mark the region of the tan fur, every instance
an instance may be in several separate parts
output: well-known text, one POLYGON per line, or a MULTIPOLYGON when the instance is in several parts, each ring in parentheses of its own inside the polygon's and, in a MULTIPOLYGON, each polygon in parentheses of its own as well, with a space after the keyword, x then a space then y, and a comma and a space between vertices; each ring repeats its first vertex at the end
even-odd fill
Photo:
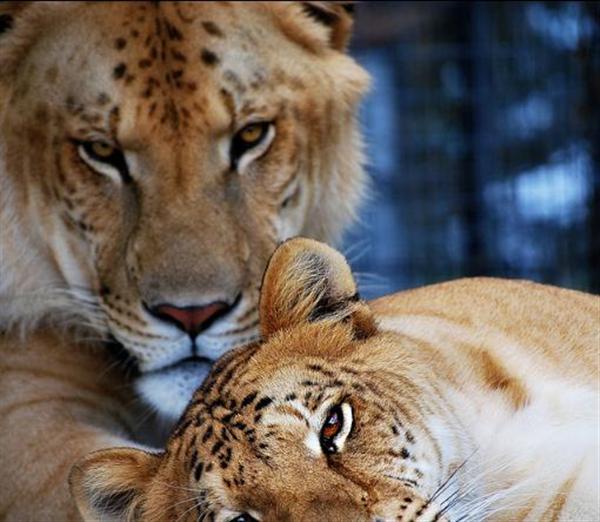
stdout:
POLYGON ((131 434, 135 426, 132 408, 124 407, 132 401, 123 378, 106 355, 88 343, 65 342, 63 332, 41 331, 31 335, 25 349, 21 344, 21 339, 4 336, 0 341, 0 414, 2 425, 0 432, 0 465, 3 471, 0 490, 0 519, 4 521, 63 520, 78 520, 79 516, 69 497, 66 479, 74 459, 93 450, 114 445, 131 444, 131 434))
POLYGON ((155 454, 126 449, 95 452, 78 463, 71 475, 72 491, 85 519, 234 521, 244 512, 261 521, 496 521, 598 521, 598 366, 600 298, 582 293, 527 282, 480 278, 455 281, 388 296, 368 304, 355 299, 356 286, 347 263, 339 253, 314 241, 294 238, 278 248, 268 266, 261 295, 261 327, 265 342, 236 350, 220 360, 187 409, 163 453, 155 454), (328 454, 317 441, 328 410, 339 403, 351 406, 353 427, 339 450, 328 454), (129 495, 125 502, 111 502, 125 490, 129 495))
MULTIPOLYGON (((213 360, 232 348, 258 337, 258 289, 266 261, 279 241, 299 233, 335 242, 354 216, 365 182, 361 139, 356 121, 357 106, 369 80, 364 70, 343 52, 352 21, 340 6, 314 5, 329 12, 328 24, 318 20, 297 3, 243 2, 0 2, 0 16, 12 15, 12 27, 0 35, 0 328, 5 371, 0 377, 3 399, 19 410, 20 421, 36 427, 31 433, 4 420, 0 422, 0 453, 12 463, 0 482, 0 518, 40 518, 66 499, 40 493, 45 476, 40 469, 52 469, 60 491, 66 468, 87 451, 113 442, 111 416, 91 432, 79 414, 77 385, 95 373, 93 359, 80 361, 78 338, 117 339, 143 373, 135 383, 137 393, 171 423, 178 417, 194 390, 213 360), (47 383, 43 374, 35 371, 26 382, 11 373, 12 354, 42 368, 44 349, 54 350, 58 336, 40 333, 30 340, 17 335, 67 324, 74 327, 59 345, 74 380, 63 377, 65 415, 36 416, 41 407, 29 402, 27 389, 43 390, 47 383), (180 306, 237 301, 235 308, 192 341, 186 333, 148 313, 148 307, 164 302, 180 306), (229 155, 231 137, 247 123, 256 119, 274 121, 275 136, 267 152, 238 171, 232 170, 229 155), (96 171, 81 159, 77 142, 102 139, 125 150, 131 181, 96 171), (39 444, 39 429, 60 439, 82 431, 81 442, 48 453, 48 462, 29 459, 29 449, 39 444), (179 363, 194 354, 205 359, 193 364, 179 363)), ((131 413, 131 399, 122 406, 123 414, 131 413)), ((105 365, 100 356, 95 369, 99 373, 105 365)))

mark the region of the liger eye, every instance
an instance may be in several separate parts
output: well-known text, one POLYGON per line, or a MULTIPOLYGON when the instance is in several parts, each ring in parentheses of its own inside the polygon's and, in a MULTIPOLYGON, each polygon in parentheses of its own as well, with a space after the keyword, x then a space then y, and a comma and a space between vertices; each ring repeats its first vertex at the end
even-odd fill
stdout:
POLYGON ((343 426, 343 419, 341 409, 342 408, 338 405, 331 410, 326 419, 321 431, 321 437, 325 439, 331 439, 335 437, 341 430, 343 426))
POLYGON ((250 150, 259 148, 259 145, 264 144, 270 130, 273 126, 273 124, 269 122, 255 122, 247 125, 237 132, 232 140, 230 153, 232 166, 237 167, 238 162, 243 155, 250 150))
POLYGON ((248 125, 239 131, 238 135, 241 142, 242 142, 248 146, 253 146, 259 142, 265 134, 269 124, 261 123, 256 123, 248 125))
POLYGON ((82 158, 89 166, 103 174, 111 175, 110 169, 116 169, 118 173, 123 181, 130 181, 127 163, 123 153, 119 148, 104 141, 95 140, 97 141, 89 141, 79 142, 78 147, 79 154, 82 158))
POLYGON ((234 518, 227 522, 257 522, 256 519, 251 516, 247 514, 243 514, 234 518))
POLYGON ((353 420, 352 407, 347 403, 343 403, 337 405, 330 409, 321 428, 320 437, 320 441, 321 447, 324 453, 329 454, 337 453, 341 451, 346 440, 352 428, 353 420))
POLYGON ((84 144, 87 152, 91 155, 98 159, 103 160, 109 159, 115 152, 116 148, 109 144, 101 141, 96 141, 92 142, 88 142, 84 144))

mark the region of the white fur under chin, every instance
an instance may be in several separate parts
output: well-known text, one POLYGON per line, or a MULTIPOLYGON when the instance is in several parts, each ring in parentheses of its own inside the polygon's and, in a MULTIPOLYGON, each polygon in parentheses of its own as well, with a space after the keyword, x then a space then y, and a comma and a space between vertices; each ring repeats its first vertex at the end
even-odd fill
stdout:
POLYGON ((138 393, 146 402, 154 407, 158 415, 166 421, 172 423, 180 417, 196 390, 201 384, 209 373, 211 365, 208 361, 188 361, 166 369, 144 374, 136 380, 136 389, 138 393))

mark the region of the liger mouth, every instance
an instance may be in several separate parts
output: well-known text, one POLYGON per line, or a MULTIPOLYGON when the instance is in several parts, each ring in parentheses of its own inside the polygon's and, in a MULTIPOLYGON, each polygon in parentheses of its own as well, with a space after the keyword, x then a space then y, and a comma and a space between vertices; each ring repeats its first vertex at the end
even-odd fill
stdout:
POLYGON ((179 360, 171 364, 145 372, 141 371, 139 367, 139 362, 135 356, 131 355, 124 345, 112 337, 106 343, 107 348, 116 361, 118 361, 118 366, 128 375, 135 378, 141 375, 157 374, 163 372, 175 369, 183 369, 191 367, 197 364, 213 366, 214 361, 206 357, 194 355, 179 360))

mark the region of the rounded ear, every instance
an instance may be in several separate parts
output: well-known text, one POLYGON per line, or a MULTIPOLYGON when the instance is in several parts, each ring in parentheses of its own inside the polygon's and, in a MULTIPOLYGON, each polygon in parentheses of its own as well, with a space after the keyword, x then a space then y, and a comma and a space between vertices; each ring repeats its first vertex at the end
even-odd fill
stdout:
POLYGON ((128 520, 139 508, 143 493, 156 473, 161 459, 160 455, 149 453, 141 450, 129 448, 116 448, 94 452, 81 459, 72 469, 69 478, 71 493, 82 516, 85 521, 119 521, 128 520))
POLYGON ((63 19, 66 13, 79 7, 82 2, 42 2, 20 1, 0 1, 0 86, 10 83, 30 48, 40 37, 44 32, 44 28, 63 19))
POLYGON ((353 23, 351 2, 319 1, 301 1, 299 2, 277 2, 265 3, 275 14, 280 27, 289 38, 304 47, 317 52, 327 47, 344 53, 351 35, 353 23))
POLYGON ((261 333, 265 339, 276 332, 308 322, 327 320, 351 322, 356 338, 365 338, 375 333, 376 327, 373 316, 367 304, 360 301, 355 280, 346 259, 339 252, 324 244, 314 240, 303 238, 294 238, 283 243, 276 249, 267 266, 263 280, 259 304, 261 333))
POLYGON ((346 49, 351 34, 353 23, 352 15, 354 6, 352 2, 320 1, 306 1, 301 3, 304 10, 311 18, 329 28, 329 41, 332 48, 342 51, 346 49))

